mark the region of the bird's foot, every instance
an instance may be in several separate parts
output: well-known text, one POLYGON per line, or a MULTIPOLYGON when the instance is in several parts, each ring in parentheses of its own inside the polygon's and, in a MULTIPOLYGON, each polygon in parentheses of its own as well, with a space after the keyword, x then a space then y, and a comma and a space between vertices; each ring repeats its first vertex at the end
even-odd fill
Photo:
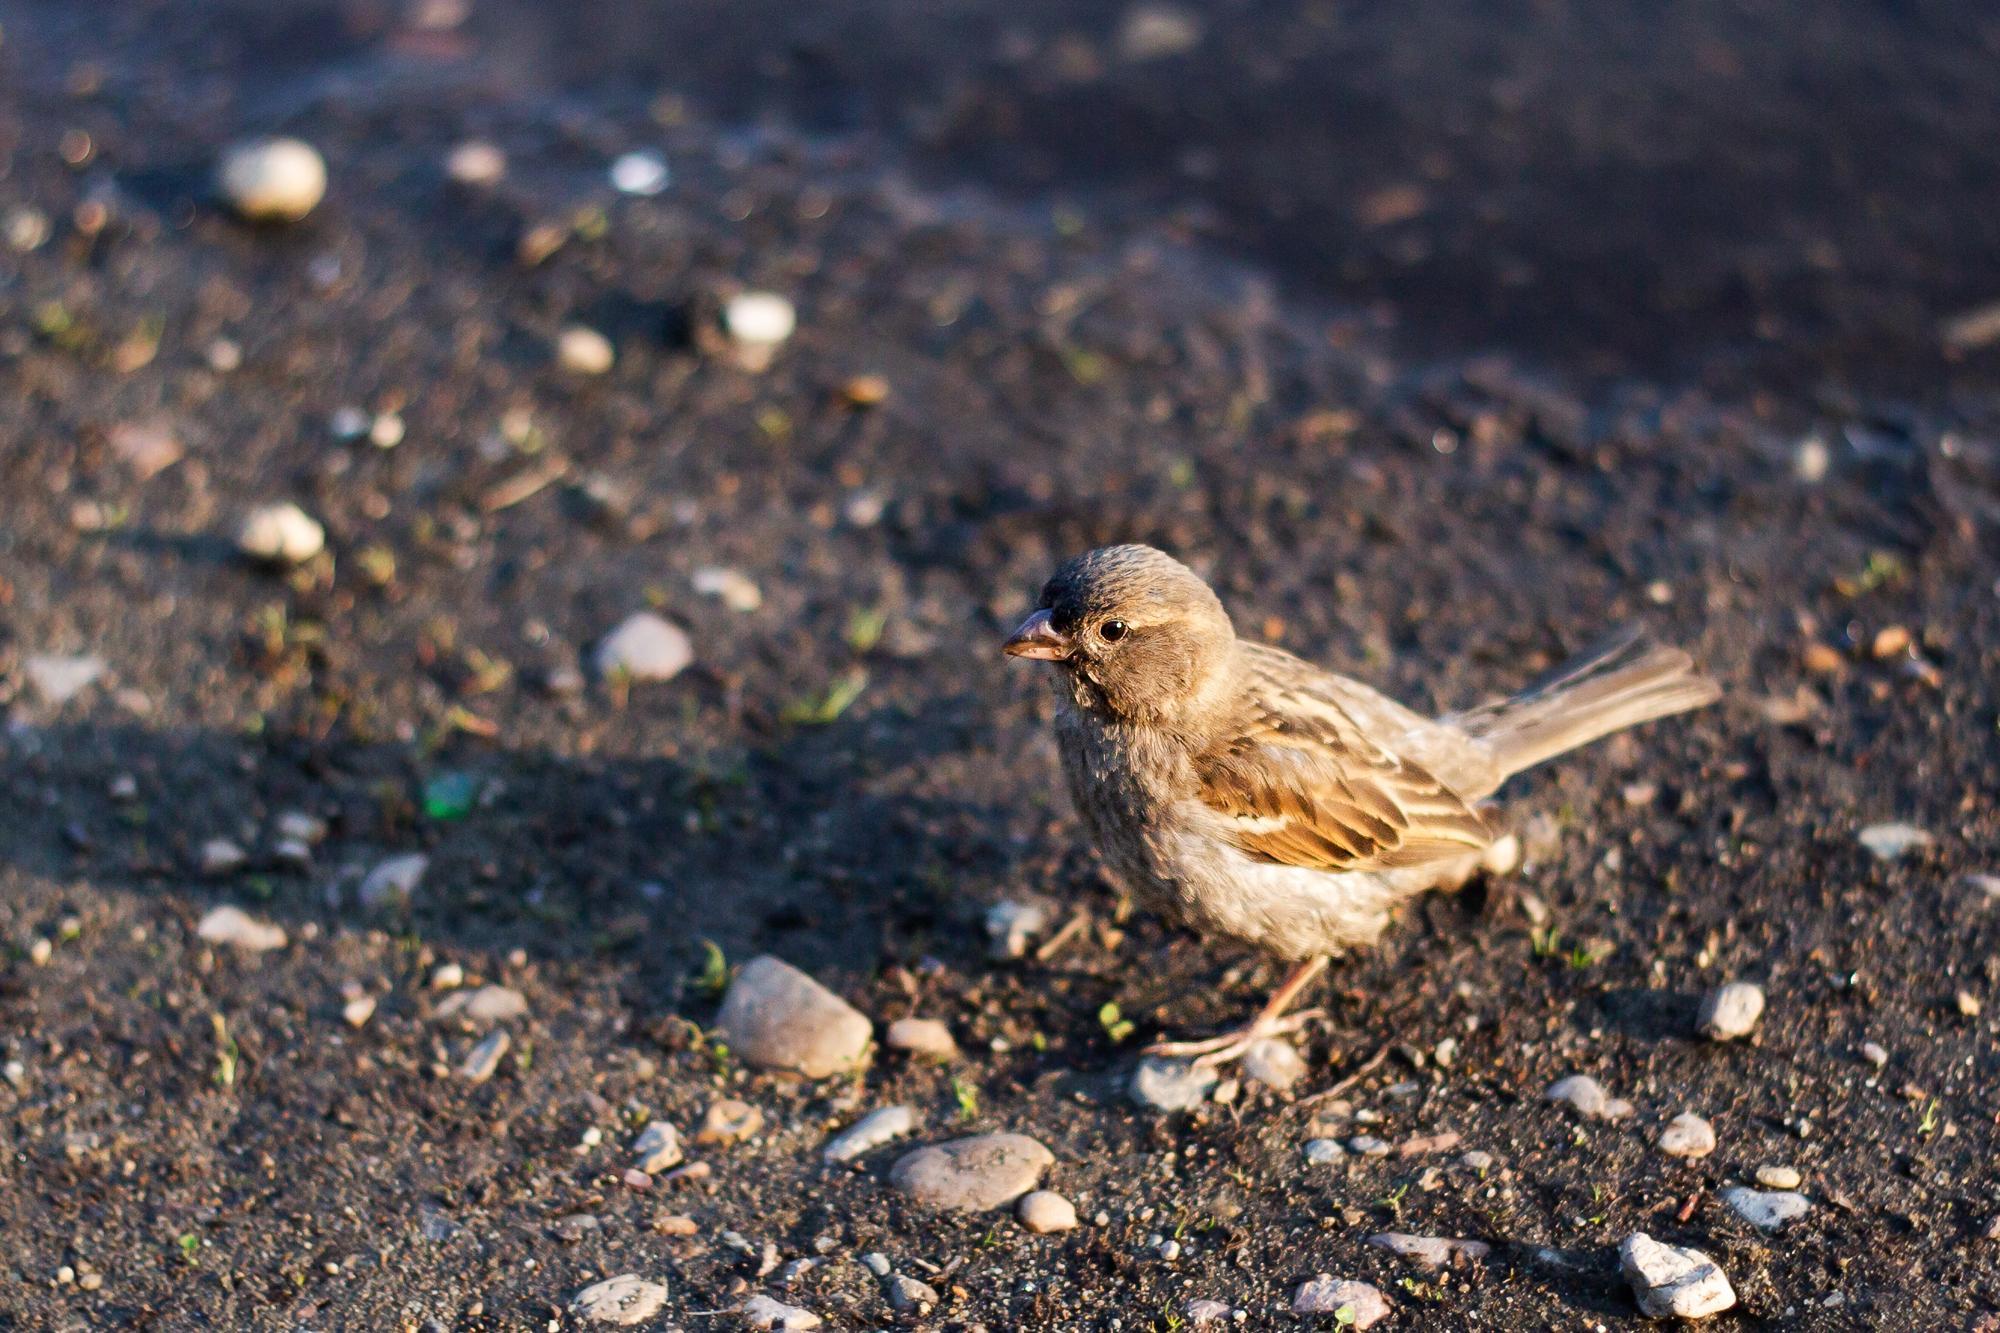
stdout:
POLYGON ((1163 1058, 1188 1059, 1197 1067, 1214 1067, 1238 1060, 1259 1041, 1298 1030, 1308 1022, 1323 1016, 1324 1010, 1310 1009, 1279 1017, 1261 1018, 1239 1028, 1212 1038, 1191 1041, 1159 1042, 1145 1048, 1144 1054, 1163 1058))

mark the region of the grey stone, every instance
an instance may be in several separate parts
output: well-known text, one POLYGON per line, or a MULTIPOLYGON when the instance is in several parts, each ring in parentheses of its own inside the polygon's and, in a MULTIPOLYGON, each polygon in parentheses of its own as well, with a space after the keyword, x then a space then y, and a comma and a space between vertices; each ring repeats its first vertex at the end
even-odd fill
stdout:
POLYGON ((918 1119, 910 1106, 892 1105, 876 1109, 843 1131, 828 1143, 823 1152, 825 1160, 838 1163, 848 1162, 914 1130, 918 1119))
POLYGON ((730 986, 715 1024, 733 1053, 755 1067, 787 1071, 817 1079, 851 1071, 865 1063, 872 1036, 872 1026, 864 1015, 808 975, 768 954, 746 963, 730 986))
POLYGON ((1355 1155, 1366 1157, 1386 1157, 1392 1150, 1392 1146, 1381 1138, 1371 1135, 1357 1135, 1347 1141, 1346 1148, 1355 1155))
POLYGON ((583 1289, 572 1300, 570 1306, 572 1312, 589 1321, 625 1326, 643 1323, 657 1315, 665 1306, 669 1293, 665 1284, 646 1280, 634 1274, 625 1274, 601 1281, 583 1289))
POLYGON ((419 886, 429 866, 429 857, 421 853, 409 853, 391 857, 376 865, 364 878, 359 889, 359 900, 364 907, 376 908, 407 900, 419 886))
POLYGON ((1477 1240, 1429 1237, 1400 1233, 1380 1233, 1369 1237, 1368 1243, 1388 1250, 1428 1271, 1445 1268, 1461 1261, 1483 1260, 1490 1254, 1490 1245, 1477 1240))
POLYGON ((1666 1245, 1641 1232, 1628 1237, 1620 1246, 1621 1271, 1632 1288, 1641 1312, 1652 1318, 1702 1319, 1733 1307, 1737 1299, 1726 1275, 1711 1258, 1697 1250, 1666 1245))
POLYGON ((820 1317, 802 1308, 785 1304, 762 1294, 748 1298, 739 1311, 746 1327, 755 1330, 807 1330, 819 1328, 822 1323, 820 1317))
POLYGON ((211 877, 225 876, 241 868, 247 862, 247 854, 241 846, 226 838, 215 838, 204 841, 199 852, 199 866, 202 874, 211 877))
POLYGON ((1347 1310, 1343 1325, 1365 1330, 1390 1315, 1391 1307, 1385 1295, 1378 1288, 1363 1282, 1340 1279, 1322 1273, 1299 1286, 1294 1294, 1292 1308, 1295 1313, 1306 1315, 1339 1315, 1342 1310, 1347 1310))
POLYGON ((684 1153, 678 1132, 672 1124, 663 1120, 652 1120, 638 1135, 632 1146, 637 1168, 648 1175, 653 1175, 677 1165, 683 1160, 684 1153))
POLYGON ((497 1070, 500 1061, 511 1045, 511 1039, 505 1029, 496 1029, 472 1048, 458 1072, 460 1076, 475 1084, 487 1081, 497 1070))
POLYGON ((1775 1231, 1804 1214, 1810 1209, 1810 1202, 1804 1195, 1790 1191, 1763 1191, 1742 1187, 1731 1187, 1722 1192, 1723 1201, 1744 1220, 1765 1231, 1775 1231))
POLYGON ((1049 910, 1042 904, 1030 901, 1010 900, 994 904, 984 915, 984 927, 989 940, 989 956, 1002 959, 1024 957, 1031 939, 1046 928, 1049 920, 1049 910))
POLYGON ((939 1294, 934 1288, 918 1279, 899 1273, 886 1283, 889 1303, 898 1311, 912 1311, 925 1314, 940 1302, 939 1294))
POLYGON ((94 654, 72 655, 44 654, 30 654, 22 660, 23 675, 42 700, 52 707, 59 707, 79 694, 105 672, 107 665, 103 658, 94 654))
POLYGON ((1329 1138, 1315 1138, 1307 1142, 1304 1149, 1305 1158, 1309 1164, 1318 1166, 1335 1165, 1347 1156, 1347 1150, 1336 1140, 1329 1138))
POLYGON ((985 1211, 1010 1204, 1035 1187, 1055 1158, 1043 1144, 1028 1136, 1009 1132, 974 1136, 918 1149, 902 1157, 892 1168, 889 1179, 892 1186, 917 1202, 940 1210, 985 1211))
POLYGON ((1930 844, 1935 840, 1926 830, 1908 823, 1890 822, 1870 825, 1861 829, 1857 836, 1864 848, 1877 859, 1885 862, 1899 859, 1913 850, 1930 844))
POLYGON ((1187 1302, 1184 1308, 1184 1314, 1189 1323, 1197 1327, 1227 1320, 1232 1316, 1232 1308, 1224 1302, 1203 1298, 1197 1298, 1187 1302))
POLYGON ((1611 1097, 1597 1080, 1588 1075, 1576 1074, 1559 1080, 1548 1088, 1545 1094, 1547 1100, 1565 1103, 1587 1118, 1613 1120, 1622 1118, 1632 1113, 1633 1108, 1629 1102, 1611 1097))
POLYGON ((1219 1075, 1213 1068, 1157 1057, 1145 1057, 1135 1070, 1128 1089, 1131 1099, 1140 1106, 1167 1112, 1189 1110, 1201 1105, 1219 1081, 1219 1075))
POLYGON ((1275 1091, 1289 1090, 1306 1072, 1305 1062, 1290 1044, 1278 1038, 1265 1038, 1252 1044, 1243 1057, 1242 1070, 1245 1077, 1258 1082, 1275 1091))

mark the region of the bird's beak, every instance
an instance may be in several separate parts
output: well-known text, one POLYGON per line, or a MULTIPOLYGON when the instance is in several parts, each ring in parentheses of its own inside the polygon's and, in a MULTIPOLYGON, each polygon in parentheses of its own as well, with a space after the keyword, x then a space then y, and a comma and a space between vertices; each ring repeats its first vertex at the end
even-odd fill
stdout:
POLYGON ((1010 656, 1053 661, 1065 660, 1072 655, 1073 645, 1068 638, 1053 627, 1050 610, 1042 609, 1034 612, 1025 619, 1003 646, 1004 653, 1010 656))

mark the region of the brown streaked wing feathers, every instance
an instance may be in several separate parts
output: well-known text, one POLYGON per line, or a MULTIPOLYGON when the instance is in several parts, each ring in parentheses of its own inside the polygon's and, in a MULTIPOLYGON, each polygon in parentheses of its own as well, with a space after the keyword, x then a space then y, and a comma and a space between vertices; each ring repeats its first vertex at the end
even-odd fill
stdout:
POLYGON ((1381 870, 1419 865, 1485 848, 1494 836, 1479 814, 1430 773, 1371 742, 1347 713, 1329 699, 1279 689, 1257 700, 1247 721, 1226 743, 1198 761, 1202 801, 1233 820, 1227 834, 1247 856, 1277 864, 1334 871, 1381 870))

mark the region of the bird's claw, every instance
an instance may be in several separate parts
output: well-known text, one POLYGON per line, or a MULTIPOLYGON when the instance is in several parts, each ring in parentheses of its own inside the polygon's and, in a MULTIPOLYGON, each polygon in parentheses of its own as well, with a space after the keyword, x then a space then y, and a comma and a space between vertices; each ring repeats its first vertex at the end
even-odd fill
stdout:
POLYGON ((1216 1037, 1198 1040, 1156 1043, 1144 1049, 1146 1055, 1164 1058, 1190 1060, 1194 1067, 1205 1068, 1226 1064, 1241 1058, 1259 1041, 1295 1031, 1311 1021, 1323 1016, 1324 1010, 1308 1009, 1280 1017, 1261 1019, 1216 1037))

